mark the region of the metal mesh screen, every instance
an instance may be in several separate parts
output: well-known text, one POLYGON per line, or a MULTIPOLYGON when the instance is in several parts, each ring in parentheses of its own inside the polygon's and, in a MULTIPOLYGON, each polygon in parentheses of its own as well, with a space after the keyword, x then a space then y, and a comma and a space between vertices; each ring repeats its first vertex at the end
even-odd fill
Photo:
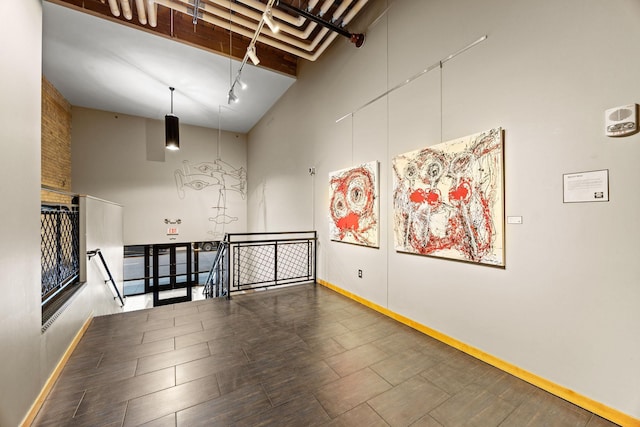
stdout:
POLYGON ((292 243, 280 244, 278 247, 278 263, 277 280, 288 280, 292 279, 305 278, 309 277, 311 273, 310 242, 302 242, 298 243, 292 243))
POLYGON ((250 246, 239 246, 235 248, 236 286, 239 287, 248 285, 261 284, 271 282, 275 280, 275 245, 269 244, 270 245, 250 246))
POLYGON ((317 233, 313 231, 286 232, 228 233, 221 245, 221 249, 214 260, 206 281, 204 293, 207 297, 231 296, 232 293, 255 289, 261 289, 307 282, 316 280, 316 249, 317 233))
POLYGON ((233 246, 234 287, 238 289, 254 287, 273 286, 311 280, 313 279, 313 245, 311 240, 291 242, 283 242, 275 241, 258 244, 241 244, 233 246))
POLYGON ((43 301, 63 287, 77 279, 79 272, 79 213, 77 207, 55 206, 42 206, 41 211, 41 273, 42 297, 43 301))

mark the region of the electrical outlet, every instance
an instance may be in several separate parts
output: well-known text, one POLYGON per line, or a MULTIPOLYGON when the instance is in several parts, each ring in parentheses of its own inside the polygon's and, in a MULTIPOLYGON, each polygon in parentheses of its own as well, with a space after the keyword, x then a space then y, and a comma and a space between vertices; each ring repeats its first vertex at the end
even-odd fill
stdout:
POLYGON ((358 277, 361 278, 362 278, 362 271, 360 268, 358 271, 358 277))

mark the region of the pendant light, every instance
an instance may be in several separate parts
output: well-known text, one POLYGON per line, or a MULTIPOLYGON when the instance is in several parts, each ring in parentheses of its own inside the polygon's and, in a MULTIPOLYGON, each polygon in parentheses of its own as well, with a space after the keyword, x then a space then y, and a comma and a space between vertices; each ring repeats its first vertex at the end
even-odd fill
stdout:
POLYGON ((165 116, 165 145, 166 149, 171 150, 179 150, 179 120, 177 116, 173 114, 173 93, 176 88, 170 87, 171 95, 171 113, 166 115, 165 116))

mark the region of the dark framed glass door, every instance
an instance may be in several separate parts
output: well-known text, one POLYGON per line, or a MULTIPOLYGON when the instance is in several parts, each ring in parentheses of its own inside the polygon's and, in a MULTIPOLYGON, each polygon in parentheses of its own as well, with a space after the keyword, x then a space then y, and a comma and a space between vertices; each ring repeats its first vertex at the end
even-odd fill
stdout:
POLYGON ((191 255, 191 245, 188 243, 178 243, 174 244, 161 244, 153 245, 153 275, 152 279, 153 305, 156 306, 184 302, 192 300, 192 291, 193 281, 191 255))

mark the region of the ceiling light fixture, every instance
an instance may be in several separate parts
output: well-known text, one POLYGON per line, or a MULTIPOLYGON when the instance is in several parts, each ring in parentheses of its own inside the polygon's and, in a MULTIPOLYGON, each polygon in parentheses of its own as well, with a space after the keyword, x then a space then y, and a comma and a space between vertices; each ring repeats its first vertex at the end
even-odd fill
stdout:
MULTIPOLYGON (((249 44, 236 76, 231 85, 228 95, 228 104, 234 103, 238 103, 238 98, 234 92, 236 85, 240 85, 241 89, 246 89, 247 86, 240 78, 243 69, 246 63, 250 60, 256 66, 261 62, 256 53, 256 45, 258 37, 265 23, 268 25, 272 32, 276 33, 280 29, 273 19, 271 8, 277 0, 268 0, 264 12, 253 36, 249 44)), ((232 41, 230 32, 230 47, 232 41)), ((231 73, 231 61, 230 63, 230 75, 231 73)))
POLYGON ((262 16, 263 20, 268 26, 273 33, 278 33, 280 29, 276 22, 273 19, 271 8, 267 8, 263 14, 262 16))
POLYGON ((255 45, 251 44, 247 49, 247 54, 252 63, 257 66, 260 62, 260 60, 257 55, 256 52, 255 45))
POLYGON ((165 116, 165 145, 166 149, 173 150, 179 150, 179 120, 177 116, 173 114, 173 93, 176 88, 170 87, 171 95, 171 113, 166 115, 165 116))
POLYGON ((228 104, 235 103, 239 102, 238 101, 238 99, 234 92, 233 88, 231 88, 228 94, 228 104))
POLYGON ((240 73, 238 73, 236 80, 242 90, 246 90, 248 86, 246 82, 240 78, 240 73))

